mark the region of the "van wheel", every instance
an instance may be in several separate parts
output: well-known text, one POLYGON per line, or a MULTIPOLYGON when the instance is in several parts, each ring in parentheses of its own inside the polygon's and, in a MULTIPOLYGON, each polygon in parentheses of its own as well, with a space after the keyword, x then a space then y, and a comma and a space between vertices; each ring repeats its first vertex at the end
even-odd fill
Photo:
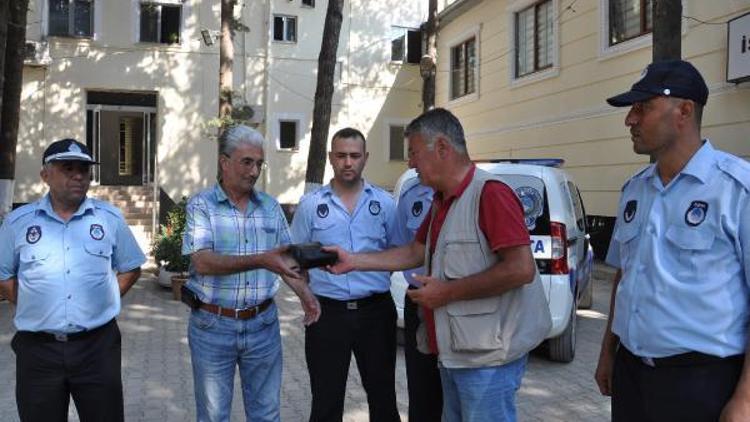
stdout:
POLYGON ((576 336, 576 305, 572 306, 568 324, 563 333, 556 337, 548 340, 549 344, 549 358, 553 361, 565 363, 571 362, 574 358, 575 354, 576 336))
POLYGON ((590 277, 589 281, 580 298, 578 304, 578 308, 583 309, 590 309, 593 305, 593 287, 594 281, 593 277, 590 277))

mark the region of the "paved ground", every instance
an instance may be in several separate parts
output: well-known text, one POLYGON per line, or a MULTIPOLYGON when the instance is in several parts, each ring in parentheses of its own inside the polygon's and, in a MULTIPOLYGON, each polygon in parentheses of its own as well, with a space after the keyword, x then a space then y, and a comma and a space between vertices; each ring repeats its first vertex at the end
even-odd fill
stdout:
MULTIPOLYGON (((150 422, 163 422, 195 420, 190 357, 186 336, 187 307, 171 299, 171 291, 163 289, 150 279, 142 279, 126 297, 119 322, 123 335, 123 372, 127 421, 150 422)), ((532 354, 528 371, 519 395, 519 421, 601 421, 609 419, 610 403, 596 391, 592 376, 595 367, 609 299, 611 274, 602 267, 596 266, 595 302, 593 310, 578 312, 578 338, 576 359, 571 364, 559 364, 546 361, 541 350, 532 354)), ((276 298, 281 310, 281 327, 284 344, 284 377, 282 391, 282 421, 305 421, 308 415, 310 398, 308 378, 305 366, 301 312, 295 296, 286 288, 276 298)), ((15 357, 9 345, 12 334, 12 307, 6 302, 0 302, 0 422, 18 421, 14 398, 15 378, 15 357)), ((353 363, 347 391, 345 422, 367 422, 367 404, 356 369, 353 363)), ((402 420, 406 421, 407 399, 403 353, 399 352, 397 367, 397 394, 402 420)), ((244 420, 240 396, 236 386, 232 409, 233 421, 244 420)), ((71 405, 70 420, 78 421, 75 411, 71 405)))

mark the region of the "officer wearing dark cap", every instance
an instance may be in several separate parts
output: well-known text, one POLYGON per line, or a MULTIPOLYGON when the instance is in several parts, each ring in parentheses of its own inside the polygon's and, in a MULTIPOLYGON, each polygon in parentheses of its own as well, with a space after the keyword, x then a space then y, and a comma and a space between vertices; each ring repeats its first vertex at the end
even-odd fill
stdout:
POLYGON ((747 348, 750 317, 750 164, 740 158, 715 149, 709 140, 701 138, 701 115, 708 96, 708 89, 701 75, 692 64, 684 61, 663 61, 650 64, 629 91, 606 100, 613 106, 631 106, 624 123, 629 126, 634 152, 652 156, 654 163, 634 175, 623 187, 615 227, 606 262, 618 270, 615 277, 610 311, 595 378, 601 392, 612 397, 612 420, 620 421, 750 421, 750 371, 742 366, 747 348))
POLYGON ((115 318, 121 309, 120 299, 136 281, 145 258, 119 210, 104 202, 87 197, 93 160, 87 147, 72 139, 64 139, 51 144, 43 154, 41 178, 50 187, 47 195, 8 214, 0 228, 0 292, 17 305, 14 321, 17 330, 11 344, 16 356, 16 401, 21 421, 58 421, 67 419, 69 401, 72 396, 81 421, 124 421, 121 373, 121 338, 115 318))

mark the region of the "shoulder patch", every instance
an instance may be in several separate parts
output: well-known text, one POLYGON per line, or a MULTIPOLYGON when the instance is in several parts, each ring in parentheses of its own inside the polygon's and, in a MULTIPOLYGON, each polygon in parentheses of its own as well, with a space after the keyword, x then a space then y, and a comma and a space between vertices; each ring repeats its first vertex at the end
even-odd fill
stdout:
POLYGON ((723 154, 724 156, 717 161, 718 168, 739 183, 746 191, 750 192, 750 162, 735 156, 728 154, 723 154))

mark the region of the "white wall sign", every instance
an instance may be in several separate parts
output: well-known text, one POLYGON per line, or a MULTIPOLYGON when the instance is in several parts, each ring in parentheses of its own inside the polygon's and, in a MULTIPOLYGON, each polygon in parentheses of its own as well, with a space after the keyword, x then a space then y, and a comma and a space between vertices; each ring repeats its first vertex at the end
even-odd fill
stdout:
POLYGON ((728 40, 727 53, 728 57, 727 64, 727 82, 740 82, 750 80, 750 12, 744 15, 733 19, 728 22, 728 40))

